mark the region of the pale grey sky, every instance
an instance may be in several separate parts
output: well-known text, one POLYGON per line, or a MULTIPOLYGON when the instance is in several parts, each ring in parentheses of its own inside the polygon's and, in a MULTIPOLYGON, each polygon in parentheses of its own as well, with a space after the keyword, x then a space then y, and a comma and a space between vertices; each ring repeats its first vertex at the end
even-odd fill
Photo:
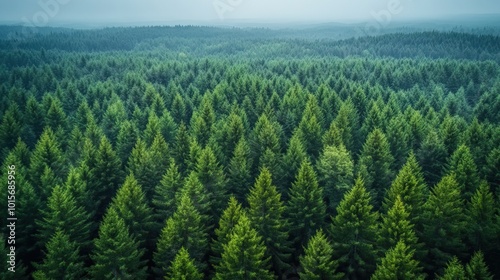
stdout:
POLYGON ((398 20, 432 18, 465 14, 500 14, 500 0, 494 0, 141 0, 4 0, 0 0, 0 21, 23 22, 29 21, 35 25, 48 25, 52 23, 72 21, 78 22, 151 22, 194 21, 221 21, 242 20, 265 21, 320 21, 327 22, 363 21, 372 19, 377 16, 387 16, 389 11, 391 19, 398 20))

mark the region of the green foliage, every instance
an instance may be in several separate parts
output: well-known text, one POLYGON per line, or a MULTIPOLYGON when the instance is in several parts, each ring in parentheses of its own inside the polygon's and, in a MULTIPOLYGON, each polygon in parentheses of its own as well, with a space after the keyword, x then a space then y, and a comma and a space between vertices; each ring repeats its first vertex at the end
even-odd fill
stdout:
POLYGON ((339 260, 339 271, 343 272, 347 278, 367 278, 374 270, 374 265, 377 253, 374 245, 376 241, 378 231, 377 224, 378 213, 372 211, 371 198, 370 194, 366 189, 362 180, 358 178, 355 183, 353 188, 347 192, 337 208, 337 215, 332 218, 332 222, 330 230, 331 237, 333 241, 334 255, 334 259, 339 260))
POLYGON ((243 202, 249 188, 251 184, 251 174, 250 174, 252 163, 250 159, 250 150, 248 144, 243 136, 238 142, 234 150, 233 155, 227 167, 227 185, 230 192, 234 194, 238 201, 243 202))
POLYGON ((382 250, 386 251, 397 245, 399 242, 403 242, 405 246, 413 250, 416 249, 417 239, 413 224, 409 220, 409 213, 406 211, 405 206, 401 199, 401 196, 398 195, 391 208, 389 209, 387 214, 382 216, 382 221, 379 234, 378 243, 382 250))
POLYGON ((470 261, 466 266, 465 268, 465 272, 468 279, 487 280, 491 280, 494 278, 493 277, 489 271, 484 261, 484 256, 481 251, 476 251, 478 252, 475 252, 470 261))
POLYGON ((495 202, 492 194, 489 189, 489 186, 483 181, 479 186, 471 199, 470 203, 468 203, 466 208, 467 222, 467 236, 469 243, 474 250, 481 250, 485 252, 492 250, 492 245, 495 241, 497 229, 495 226, 495 202))
POLYGON ((372 280, 393 279, 418 279, 422 280, 425 279, 421 272, 418 261, 413 260, 414 250, 409 247, 401 240, 392 248, 386 252, 385 256, 377 266, 377 268, 371 278, 372 280))
POLYGON ((223 247, 222 257, 220 265, 216 266, 216 273, 214 279, 222 280, 253 279, 265 280, 275 278, 269 270, 269 257, 266 257, 266 247, 263 242, 262 238, 252 226, 246 215, 242 215, 233 230, 229 237, 229 241, 223 247))
POLYGON ((299 274, 301 279, 311 280, 330 279, 342 279, 343 275, 342 273, 336 273, 338 263, 333 260, 333 249, 331 243, 320 228, 311 238, 308 243, 304 253, 300 258, 300 265, 302 270, 299 274))
POLYGON ((155 188, 152 203, 157 216, 157 220, 163 224, 164 224, 165 220, 173 214, 176 208, 176 195, 183 185, 183 182, 178 167, 175 163, 175 161, 171 160, 170 164, 159 185, 155 188))
POLYGON ((189 253, 183 246, 177 254, 168 271, 165 279, 180 280, 185 279, 199 280, 203 279, 203 276, 195 265, 192 259, 190 258, 189 253))
POLYGON ((467 279, 463 265, 462 265, 456 257, 453 257, 447 264, 445 271, 444 269, 444 273, 442 276, 438 276, 437 279, 442 280, 465 280, 467 279))
POLYGON ((460 145, 457 149, 452 155, 449 162, 448 173, 453 173, 457 182, 461 188, 461 192, 465 200, 469 201, 471 196, 472 196, 479 185, 479 177, 476 165, 468 147, 464 145, 460 145))

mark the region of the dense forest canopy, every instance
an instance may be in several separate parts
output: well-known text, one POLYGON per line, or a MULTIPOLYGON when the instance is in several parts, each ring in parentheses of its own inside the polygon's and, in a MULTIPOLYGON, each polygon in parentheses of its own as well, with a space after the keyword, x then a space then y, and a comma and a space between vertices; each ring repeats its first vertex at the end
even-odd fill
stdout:
MULTIPOLYGON (((324 27, 305 30, 284 30, 190 26, 115 28, 88 30, 40 28, 37 33, 24 33, 21 27, 0 26, 0 174, 4 185, 11 180, 10 167, 15 165, 16 271, 0 270, 0 279, 335 279, 491 279, 500 277, 500 170, 500 36, 480 32, 398 30, 375 36, 357 36, 341 29, 326 32, 324 27)), ((9 228, 3 227, 0 260, 5 265, 10 251, 9 228)), ((1 194, 2 208, 7 210, 8 195, 5 187, 1 194)), ((1 221, 7 221, 9 213, 2 209, 1 221)))

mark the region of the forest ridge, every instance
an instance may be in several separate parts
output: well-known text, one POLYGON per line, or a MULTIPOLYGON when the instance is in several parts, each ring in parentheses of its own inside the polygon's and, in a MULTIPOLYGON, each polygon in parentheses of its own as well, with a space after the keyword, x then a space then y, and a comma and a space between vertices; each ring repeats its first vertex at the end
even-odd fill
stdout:
MULTIPOLYGON (((196 26, 113 28, 90 30, 40 28, 38 33, 23 34, 21 27, 1 26, 0 31, 0 177, 4 186, 13 179, 11 170, 15 170, 15 273, 8 271, 11 231, 4 226, 0 236, 4 242, 0 248, 0 279, 499 279, 500 247, 500 37, 479 32, 409 32, 406 28, 377 36, 356 37, 345 29, 310 29, 307 36, 298 35, 303 31, 204 27, 196 26)), ((2 224, 9 219, 9 194, 5 186, 0 195, 2 224)))

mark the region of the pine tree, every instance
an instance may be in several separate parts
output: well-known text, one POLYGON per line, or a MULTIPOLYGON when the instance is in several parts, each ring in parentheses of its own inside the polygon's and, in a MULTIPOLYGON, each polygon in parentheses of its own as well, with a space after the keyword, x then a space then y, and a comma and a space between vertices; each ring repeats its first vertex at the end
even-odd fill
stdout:
POLYGON ((421 272, 418 261, 413 259, 414 252, 415 250, 407 246, 403 241, 399 241, 395 246, 386 252, 385 256, 377 266, 377 268, 371 278, 372 280, 399 279, 417 279, 421 280, 425 279, 421 272))
POLYGON ((272 183, 271 174, 267 168, 263 168, 254 186, 251 190, 247 198, 249 206, 248 215, 253 227, 263 239, 267 250, 267 256, 271 256, 273 268, 278 275, 287 267, 286 263, 289 257, 287 240, 288 236, 287 230, 288 228, 288 222, 283 216, 285 210, 281 199, 281 195, 277 192, 276 188, 272 183))
POLYGON ((130 234, 126 225, 114 208, 110 208, 106 213, 99 229, 99 237, 94 240, 94 249, 91 258, 94 262, 89 271, 91 276, 95 279, 146 279, 146 268, 144 262, 140 260, 144 252, 139 248, 139 244, 130 234))
POLYGON ((195 266, 194 261, 190 258, 189 253, 184 247, 181 247, 170 267, 165 279, 180 280, 184 279, 187 280, 203 280, 203 274, 199 272, 198 268, 195 266))
POLYGON ((389 144, 385 136, 381 130, 377 128, 372 131, 368 136, 359 159, 359 172, 365 181, 366 187, 372 194, 374 205, 378 208, 381 204, 385 190, 390 186, 393 176, 391 169, 394 159, 390 152, 389 144))
POLYGON ((39 229, 38 241, 45 245, 56 232, 61 231, 66 234, 71 241, 76 243, 82 248, 89 246, 90 240, 90 229, 91 225, 89 220, 90 216, 82 207, 78 205, 74 197, 67 190, 60 186, 55 186, 48 200, 47 210, 42 210, 42 219, 36 222, 39 229))
POLYGON ((188 168, 188 162, 190 151, 190 144, 191 142, 189 134, 185 125, 182 121, 177 131, 174 144, 172 153, 175 160, 179 167, 179 171, 181 174, 185 174, 188 168))
POLYGON ((222 258, 220 265, 216 266, 216 273, 214 279, 222 280, 255 279, 263 280, 275 278, 269 270, 269 257, 266 257, 266 248, 261 238, 252 226, 246 215, 242 215, 238 222, 234 227, 234 231, 230 234, 228 243, 223 246, 222 258))
POLYGON ((323 136, 322 141, 324 147, 333 146, 337 146, 344 145, 343 142, 342 135, 343 129, 336 126, 335 122, 332 122, 329 128, 325 133, 323 136))
POLYGON ((391 119, 386 129, 386 133, 388 141, 390 145, 391 153, 394 157, 395 160, 393 165, 395 170, 400 169, 407 159, 407 156, 410 148, 409 146, 410 128, 403 115, 399 113, 399 115, 391 119))
POLYGON ((301 137, 299 135, 300 133, 295 132, 290 139, 287 151, 283 158, 283 164, 286 168, 284 170, 284 174, 283 183, 285 187, 284 193, 287 193, 287 191, 292 184, 299 169, 303 161, 308 157, 305 149, 302 143, 301 137))
POLYGON ((122 163, 126 163, 139 137, 139 132, 137 128, 133 122, 127 120, 122 123, 120 127, 117 138, 117 142, 116 147, 117 153, 122 163))
POLYGON ((227 175, 228 179, 227 184, 229 188, 230 193, 234 194, 238 200, 238 201, 243 202, 249 188, 251 184, 251 176, 250 172, 252 164, 250 158, 250 150, 248 145, 244 137, 242 137, 235 147, 232 157, 227 168, 227 175))
POLYGON ((177 166, 174 160, 171 160, 170 164, 159 185, 155 189, 155 191, 152 202, 157 217, 157 221, 163 225, 166 219, 170 217, 174 213, 176 209, 176 201, 175 194, 181 189, 183 185, 183 181, 181 175, 177 166))
POLYGON ((462 265, 456 257, 453 257, 447 264, 443 275, 441 276, 436 277, 436 279, 443 280, 465 280, 467 279, 463 265, 462 265))
POLYGON ((109 207, 114 209, 118 215, 124 222, 128 229, 131 236, 143 247, 148 239, 149 232, 154 228, 152 213, 152 209, 148 205, 145 195, 142 188, 132 174, 129 174, 126 178, 124 183, 118 190, 109 207))
MULTIPOLYGON (((324 203, 323 193, 323 189, 319 186, 316 178, 316 174, 311 164, 308 160, 304 160, 301 165, 295 180, 290 191, 289 199, 286 208, 286 215, 290 223, 290 236, 294 244, 293 248, 302 248, 318 229, 323 227, 326 214, 326 207, 324 203)), ((297 249, 296 253, 297 257, 302 251, 297 249)))
POLYGON ((183 196, 188 196, 196 209, 200 214, 202 223, 207 231, 211 231, 213 224, 211 213, 211 202, 209 199, 209 194, 204 185, 200 181, 196 172, 191 172, 185 179, 183 184, 176 194, 176 205, 180 205, 179 204, 183 196))
POLYGON ((337 215, 332 218, 331 235, 333 241, 334 255, 334 259, 339 260, 339 271, 344 272, 346 276, 351 279, 363 279, 368 277, 374 270, 374 265, 377 253, 374 245, 377 237, 377 213, 372 211, 371 198, 369 193, 364 186, 363 180, 358 178, 355 183, 353 188, 347 192, 337 208, 337 215))
POLYGON ((316 165, 318 172, 318 179, 320 184, 323 188, 328 208, 328 213, 333 214, 338 204, 344 195, 344 193, 352 187, 354 179, 353 180, 354 164, 350 154, 344 146, 340 145, 341 146, 326 146, 318 160, 316 165))
POLYGON ((481 251, 476 251, 478 252, 475 252, 469 263, 466 265, 465 270, 466 275, 468 279, 487 280, 491 280, 494 278, 493 277, 489 271, 487 266, 484 261, 484 257, 481 251))
POLYGON ((467 204, 466 212, 467 218, 467 238, 472 249, 477 250, 488 251, 492 249, 491 245, 494 241, 496 237, 495 220, 495 201, 487 183, 483 181, 479 186, 471 199, 470 203, 467 204))
POLYGON ((443 166, 445 165, 447 153, 443 141, 435 130, 431 130, 427 135, 424 140, 421 144, 421 148, 416 152, 416 156, 422 168, 424 177, 427 183, 432 186, 439 182, 439 181, 442 176, 443 166))
POLYGON ((228 207, 224 211, 219 222, 219 226, 215 229, 215 233, 216 239, 212 241, 211 249, 214 255, 210 258, 211 260, 211 264, 215 267, 220 263, 221 257, 223 250, 223 246, 228 243, 236 225, 239 222, 242 215, 245 215, 245 211, 242 207, 242 205, 238 202, 234 196, 231 196, 229 200, 228 207))
POLYGON ((465 227, 465 221, 463 201, 461 198, 460 189, 452 174, 444 177, 433 189, 427 201, 424 206, 424 211, 422 214, 424 231, 423 234, 423 240, 426 244, 429 251, 426 266, 429 272, 436 271, 447 263, 454 255, 458 255, 462 253, 464 249, 464 244, 462 243, 465 227))
POLYGON ((204 227, 200 213, 196 210, 189 196, 183 195, 175 212, 172 217, 168 218, 157 242, 157 250, 154 254, 155 270, 156 274, 161 277, 165 276, 167 269, 170 265, 178 251, 183 247, 189 252, 190 256, 194 258, 197 268, 201 270, 206 267, 202 262, 205 256, 207 249, 208 237, 204 227))
MULTIPOLYGON (((61 230, 57 230, 47 243, 45 257, 43 263, 39 264, 35 264, 37 271, 33 276, 42 274, 48 279, 82 279, 85 274, 84 264, 79 254, 79 247, 77 242, 71 240, 70 237, 61 230)), ((38 279, 38 276, 33 278, 38 279)), ((41 277, 42 280, 46 278, 41 277)))
POLYGON ((336 272, 338 265, 337 261, 333 261, 333 247, 321 229, 319 229, 309 241, 304 253, 300 258, 301 271, 299 273, 300 279, 309 280, 336 279, 341 279, 345 275, 336 272))
POLYGON ((464 145, 460 145, 457 149, 453 154, 450 159, 448 167, 448 174, 453 173, 456 180, 460 187, 463 198, 467 201, 469 201, 471 197, 475 192, 480 182, 478 172, 471 153, 468 147, 464 145))
MULTIPOLYGON (((408 221, 415 226, 415 230, 418 237, 422 235, 421 215, 426 198, 429 192, 424 180, 421 169, 413 153, 410 153, 405 164, 401 169, 393 182, 387 192, 383 205, 384 210, 388 211, 394 206, 398 196, 408 214, 408 221)), ((410 243, 406 243, 406 245, 411 245, 410 243)))
POLYGON ((298 136, 301 140, 308 155, 315 159, 318 157, 322 144, 322 131, 320 122, 314 113, 310 112, 306 110, 304 113, 301 121, 297 129, 298 136))
POLYGON ((336 127, 340 129, 341 136, 342 142, 345 146, 348 151, 355 153, 357 152, 358 143, 357 139, 357 135, 356 131, 358 131, 359 127, 358 113, 351 100, 349 99, 342 104, 336 117, 334 121, 336 127))
POLYGON ((497 171, 500 170, 500 147, 494 149, 489 153, 486 162, 487 160, 487 164, 485 167, 486 180, 487 180, 491 187, 493 192, 498 196, 496 197, 500 197, 500 172, 497 171))

